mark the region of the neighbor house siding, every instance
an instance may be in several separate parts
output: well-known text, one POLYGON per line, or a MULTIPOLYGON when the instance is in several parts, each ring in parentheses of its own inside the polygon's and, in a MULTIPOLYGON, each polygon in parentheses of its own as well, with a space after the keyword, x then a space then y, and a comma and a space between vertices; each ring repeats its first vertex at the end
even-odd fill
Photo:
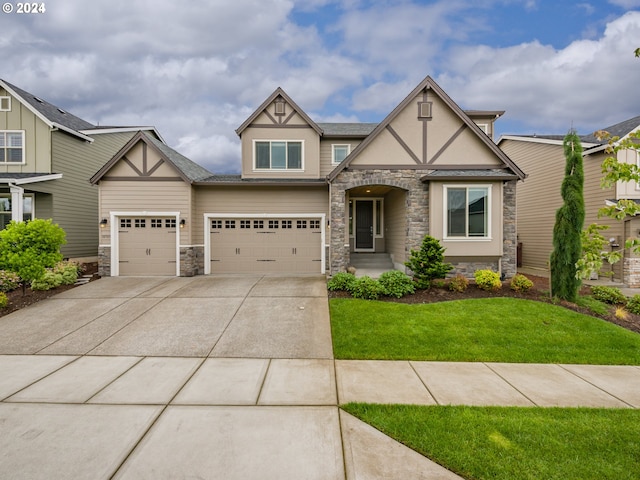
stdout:
POLYGON ((555 212, 562 204, 562 199, 560 193, 560 185, 564 176, 565 162, 562 146, 509 140, 504 140, 500 145, 501 149, 529 176, 517 187, 517 223, 518 241, 522 247, 522 267, 548 269, 549 256, 552 248, 553 227, 555 222, 555 212))
MULTIPOLYGON (((51 160, 51 139, 50 128, 24 105, 13 97, 11 97, 11 111, 0 111, 0 130, 11 130, 24 131, 25 164, 17 165, 0 164, 0 173, 52 173, 51 160)), ((0 87, 0 96, 12 96, 8 93, 0 87)))
MULTIPOLYGON (((68 244, 62 247, 63 256, 71 258, 93 257, 97 255, 99 238, 98 227, 98 189, 89 183, 89 179, 98 170, 130 139, 133 133, 104 134, 96 137, 93 143, 81 140, 62 132, 52 132, 52 173, 64 172, 62 178, 57 180, 33 184, 32 188, 37 191, 53 195, 53 220, 65 230, 68 244)), ((39 206, 36 202, 36 215, 41 218, 39 206)))
POLYGON ((204 244, 204 214, 218 213, 235 214, 328 214, 328 193, 326 186, 314 187, 266 187, 258 186, 252 187, 216 186, 215 188, 205 187, 199 187, 195 188, 196 206, 195 214, 193 217, 194 229, 194 244, 204 244))

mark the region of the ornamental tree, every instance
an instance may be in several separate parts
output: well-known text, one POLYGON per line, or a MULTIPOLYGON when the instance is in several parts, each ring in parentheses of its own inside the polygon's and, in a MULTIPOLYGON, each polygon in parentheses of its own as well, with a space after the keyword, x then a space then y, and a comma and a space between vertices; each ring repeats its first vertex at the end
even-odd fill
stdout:
POLYGON ((556 211, 556 220, 553 231, 553 250, 550 257, 551 281, 552 296, 572 302, 576 301, 581 282, 577 274, 577 263, 581 257, 582 249, 581 235, 585 216, 585 209, 583 193, 584 176, 581 140, 573 129, 564 137, 563 144, 564 154, 566 159, 565 174, 561 187, 561 193, 564 204, 556 211))

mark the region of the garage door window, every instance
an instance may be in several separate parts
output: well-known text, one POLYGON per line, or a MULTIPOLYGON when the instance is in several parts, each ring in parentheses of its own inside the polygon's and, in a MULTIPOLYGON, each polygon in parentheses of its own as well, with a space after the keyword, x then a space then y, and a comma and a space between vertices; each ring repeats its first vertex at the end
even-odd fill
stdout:
POLYGON ((222 229, 222 220, 212 220, 211 223, 211 228, 214 229, 222 229))
POLYGON ((174 229, 177 227, 177 223, 175 218, 173 219, 165 219, 165 227, 167 228, 174 229))
POLYGON ((145 228, 146 226, 146 219, 134 219, 134 227, 137 228, 145 228))
POLYGON ((290 220, 282 220, 282 228, 285 229, 291 229, 292 227, 292 221, 290 220))
POLYGON ((264 227, 264 221, 262 220, 254 220, 253 223, 253 228, 256 229, 263 229, 264 227))
POLYGON ((320 220, 310 220, 310 228, 313 229, 320 229, 320 220))
POLYGON ((236 224, 235 220, 226 220, 225 223, 225 228, 230 229, 234 229, 236 228, 236 224))
POLYGON ((269 220, 268 223, 268 228, 271 229, 277 229, 279 226, 279 221, 277 220, 269 220))
POLYGON ((305 220, 298 220, 297 223, 297 228, 300 229, 306 229, 307 227, 307 221, 305 220))
POLYGON ((151 228, 162 228, 162 219, 151 219, 151 225, 150 223, 151 228))
POLYGON ((243 229, 250 229, 251 227, 251 221, 249 220, 241 220, 240 223, 240 228, 243 229))

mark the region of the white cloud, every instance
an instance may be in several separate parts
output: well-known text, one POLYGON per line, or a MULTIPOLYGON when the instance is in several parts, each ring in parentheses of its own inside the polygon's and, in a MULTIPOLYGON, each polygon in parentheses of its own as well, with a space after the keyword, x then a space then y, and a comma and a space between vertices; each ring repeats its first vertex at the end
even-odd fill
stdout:
POLYGON ((453 51, 446 73, 439 75, 437 80, 457 102, 468 108, 506 109, 507 115, 503 118, 516 120, 531 132, 543 133, 564 132, 573 124, 585 132, 630 118, 640 113, 640 99, 634 94, 640 81, 640 62, 634 57, 633 52, 640 34, 640 12, 630 12, 608 24, 600 39, 576 41, 560 50, 535 42, 504 48, 494 48, 486 46, 462 47, 453 51))

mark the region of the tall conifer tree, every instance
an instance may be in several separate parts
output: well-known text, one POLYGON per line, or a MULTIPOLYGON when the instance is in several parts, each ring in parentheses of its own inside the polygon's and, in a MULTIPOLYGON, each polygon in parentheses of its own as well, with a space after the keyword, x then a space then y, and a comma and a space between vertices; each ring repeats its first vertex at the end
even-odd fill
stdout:
POLYGON ((565 137, 563 143, 565 159, 566 159, 565 176, 561 186, 561 193, 564 204, 556 211, 556 220, 553 232, 553 250, 550 257, 551 283, 552 294, 556 297, 572 302, 576 302, 581 281, 576 275, 576 264, 581 256, 581 232, 583 228, 585 213, 583 190, 584 178, 581 140, 573 129, 565 137))

